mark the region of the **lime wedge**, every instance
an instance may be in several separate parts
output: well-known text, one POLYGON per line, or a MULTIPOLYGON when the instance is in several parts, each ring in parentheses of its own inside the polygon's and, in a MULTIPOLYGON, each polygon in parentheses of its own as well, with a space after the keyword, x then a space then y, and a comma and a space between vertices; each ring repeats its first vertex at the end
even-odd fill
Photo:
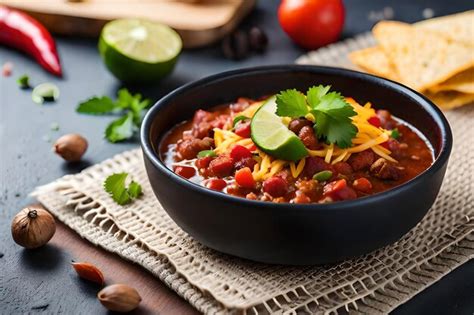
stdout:
POLYGON ((278 159, 294 161, 298 160, 304 157, 308 154, 306 148, 300 139, 284 125, 280 117, 275 114, 277 106, 276 103, 276 97, 272 96, 260 107, 253 117, 251 123, 251 138, 258 148, 270 155, 278 159))
POLYGON ((165 25, 145 20, 135 19, 119 19, 107 23, 102 30, 98 45, 100 53, 106 66, 119 80, 127 82, 147 82, 160 80, 172 71, 182 48, 182 42, 180 36, 173 30, 165 25))

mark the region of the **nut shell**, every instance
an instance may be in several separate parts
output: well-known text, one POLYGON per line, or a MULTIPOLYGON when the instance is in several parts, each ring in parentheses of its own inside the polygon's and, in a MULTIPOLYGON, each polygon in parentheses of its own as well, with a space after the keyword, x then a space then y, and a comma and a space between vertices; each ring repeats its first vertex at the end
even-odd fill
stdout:
POLYGON ((40 247, 46 244, 53 236, 56 230, 55 221, 52 215, 46 210, 39 208, 25 208, 18 213, 14 218, 12 222, 11 229, 12 237, 17 244, 26 248, 31 249, 40 247))
POLYGON ((97 296, 102 305, 108 309, 108 310, 120 312, 127 312, 137 308, 141 301, 141 297, 135 289, 127 285, 123 284, 114 284, 106 287, 99 292, 97 296))
POLYGON ((55 141, 53 148, 54 152, 63 158, 64 160, 72 162, 80 160, 86 151, 88 147, 88 143, 85 138, 78 134, 66 134, 55 141))
POLYGON ((104 285, 105 282, 103 273, 94 265, 90 263, 84 262, 73 262, 72 265, 75 270, 79 276, 80 277, 89 281, 95 282, 96 283, 100 285, 104 285))

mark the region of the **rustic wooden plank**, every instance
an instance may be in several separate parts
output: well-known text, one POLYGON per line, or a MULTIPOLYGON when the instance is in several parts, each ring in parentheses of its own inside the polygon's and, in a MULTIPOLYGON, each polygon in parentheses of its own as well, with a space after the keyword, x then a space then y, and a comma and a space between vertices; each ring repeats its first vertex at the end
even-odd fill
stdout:
POLYGON ((44 1, 30 0, 0 0, 0 4, 4 4, 27 12, 39 20, 52 32, 65 35, 98 36, 103 25, 108 21, 119 18, 143 18, 163 23, 175 29, 182 36, 184 47, 189 48, 207 45, 221 38, 234 29, 242 19, 254 7, 256 0, 220 0, 182 1, 156 0, 152 1, 146 0, 88 0, 77 2, 61 0, 48 0, 44 1))
POLYGON ((106 280, 106 284, 121 283, 127 284, 137 289, 143 299, 136 313, 145 314, 157 314, 155 313, 181 315, 200 313, 158 279, 140 266, 124 260, 116 255, 95 246, 83 239, 73 231, 62 223, 57 221, 57 229, 55 234, 50 243, 62 251, 66 251, 73 257, 75 261, 84 261, 92 263, 98 267, 104 274, 106 280))

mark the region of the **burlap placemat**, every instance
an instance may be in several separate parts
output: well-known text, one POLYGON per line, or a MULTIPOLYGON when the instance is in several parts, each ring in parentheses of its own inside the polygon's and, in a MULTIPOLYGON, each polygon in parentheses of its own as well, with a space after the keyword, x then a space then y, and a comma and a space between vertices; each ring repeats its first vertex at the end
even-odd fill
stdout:
MULTIPOLYGON (((390 311, 474 256, 474 206, 473 195, 474 153, 471 149, 474 137, 474 105, 446 113, 453 128, 455 143, 447 174, 439 196, 434 206, 420 223, 397 243, 358 258, 335 265, 308 267, 291 267, 260 264, 228 256, 206 248, 191 238, 170 219, 155 198, 146 177, 141 155, 138 149, 126 152, 91 167, 76 175, 69 175, 36 190, 34 194, 56 217, 92 243, 141 265, 160 279, 200 311, 209 314, 236 313, 262 314, 273 313, 286 314, 346 312, 352 313, 377 314, 390 311), (115 204, 102 188, 103 179, 114 172, 127 172, 144 187, 144 195, 130 205, 122 207, 115 204)), ((298 61, 310 62, 322 60, 326 64, 346 54, 350 50, 364 47, 372 43, 370 37, 366 36, 308 55, 298 61)))

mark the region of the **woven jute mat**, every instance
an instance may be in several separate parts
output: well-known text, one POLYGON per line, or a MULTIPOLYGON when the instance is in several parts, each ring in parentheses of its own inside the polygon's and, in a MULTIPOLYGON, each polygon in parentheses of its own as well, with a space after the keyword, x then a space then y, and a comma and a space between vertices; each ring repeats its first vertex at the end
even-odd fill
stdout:
MULTIPOLYGON (((396 243, 363 256, 335 265, 304 267, 279 266, 256 263, 225 255, 207 248, 191 238, 171 220, 155 198, 146 176, 139 149, 126 152, 91 167, 76 175, 69 175, 36 190, 34 194, 56 217, 90 242, 144 267, 202 312, 208 314, 238 313, 259 314, 350 313, 375 314, 386 313, 403 303, 460 265, 474 257, 474 152, 472 148, 474 136, 474 105, 446 113, 454 132, 454 147, 444 184, 435 204, 422 221, 406 235, 396 243), (134 180, 142 183, 144 193, 141 198, 124 207, 116 205, 101 187, 106 176, 116 172, 128 172, 134 180)), ((301 58, 298 62, 319 63, 341 65, 342 58, 351 50, 366 47, 372 43, 370 36, 362 36, 301 58)))

